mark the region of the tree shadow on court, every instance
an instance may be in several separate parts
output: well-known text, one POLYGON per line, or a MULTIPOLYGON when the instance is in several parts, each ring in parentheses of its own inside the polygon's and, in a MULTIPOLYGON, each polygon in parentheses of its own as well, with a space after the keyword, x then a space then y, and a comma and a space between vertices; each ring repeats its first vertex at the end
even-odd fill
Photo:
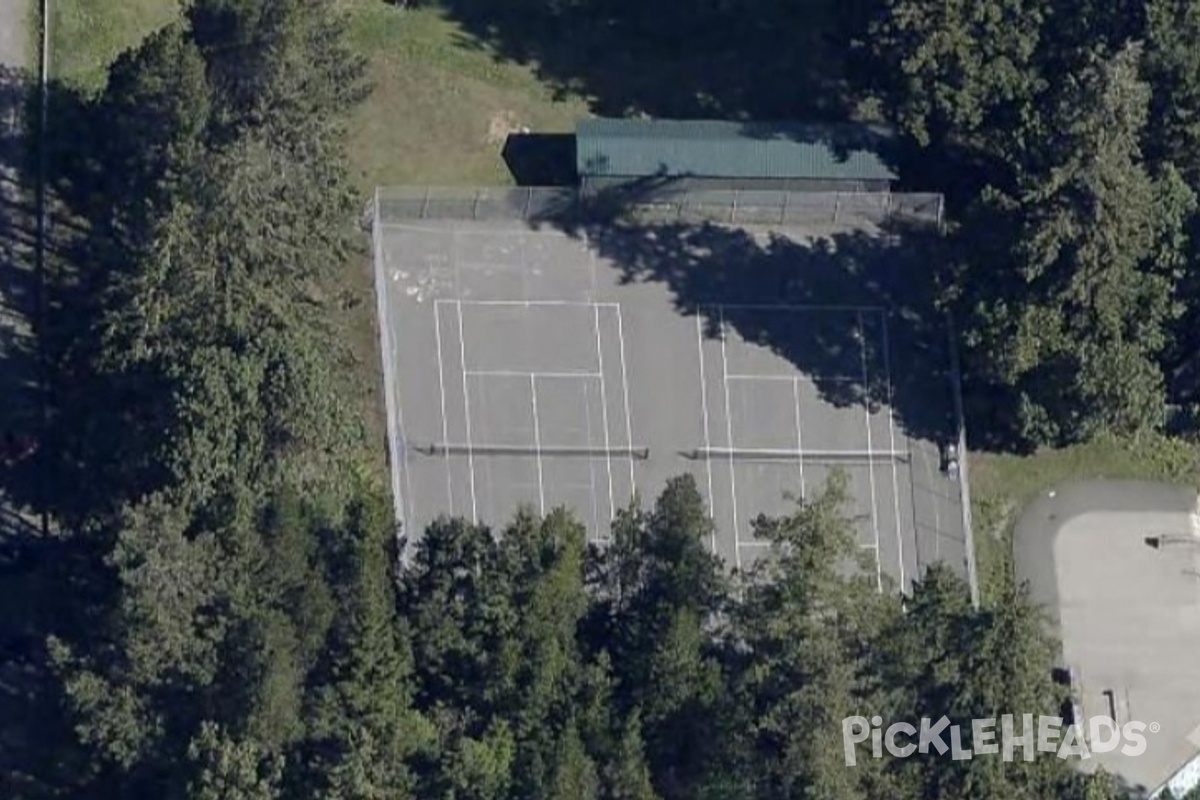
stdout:
POLYGON ((600 256, 615 266, 623 283, 661 283, 669 289, 678 313, 701 317, 705 336, 721 337, 723 325, 745 340, 772 350, 814 381, 823 399, 839 408, 866 403, 872 409, 890 404, 901 427, 912 436, 946 443, 957 436, 947 318, 938 305, 941 237, 930 227, 892 226, 885 230, 834 231, 809 237, 713 224, 637 222, 609 215, 604 220, 559 222, 560 227, 587 240, 600 256), (842 311, 783 313, 753 307, 767 305, 843 307, 842 311), (858 317, 857 308, 881 308, 883 315, 867 311, 858 317), (886 316, 886 334, 879 319, 886 316))
POLYGON ((529 65, 557 98, 578 95, 589 99, 593 113, 610 116, 692 117, 841 120, 848 117, 850 101, 846 77, 853 39, 864 29, 870 3, 811 0, 799 3, 779 3, 762 0, 709 0, 684 6, 662 0, 513 0, 501 3, 484 0, 439 0, 438 5, 464 29, 460 46, 490 51, 497 60, 529 65))

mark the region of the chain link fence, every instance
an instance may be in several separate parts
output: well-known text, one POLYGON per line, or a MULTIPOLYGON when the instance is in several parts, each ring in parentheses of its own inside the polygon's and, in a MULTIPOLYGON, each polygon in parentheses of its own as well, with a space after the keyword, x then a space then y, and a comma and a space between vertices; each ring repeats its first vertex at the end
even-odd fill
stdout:
POLYGON ((804 192, 765 190, 674 190, 669 187, 634 187, 584 196, 575 187, 390 187, 377 190, 375 210, 381 223, 428 219, 471 220, 548 220, 585 217, 592 212, 622 212, 659 221, 705 222, 760 225, 875 224, 896 221, 941 225, 943 202, 941 194, 873 192, 804 192))

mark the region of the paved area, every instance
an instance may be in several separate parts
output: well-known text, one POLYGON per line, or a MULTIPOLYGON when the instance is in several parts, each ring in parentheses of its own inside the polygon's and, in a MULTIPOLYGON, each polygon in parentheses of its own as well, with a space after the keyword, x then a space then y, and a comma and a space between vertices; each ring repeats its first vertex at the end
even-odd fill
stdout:
POLYGON ((1133 720, 1159 726, 1158 732, 1146 733, 1147 750, 1136 758, 1115 752, 1097 754, 1091 764, 1105 767, 1144 792, 1152 791, 1200 752, 1200 685, 1195 678, 1195 665, 1200 662, 1200 532, 1197 528, 1197 494, 1194 489, 1131 481, 1099 481, 1062 486, 1030 505, 1015 530, 1014 555, 1018 578, 1027 581, 1035 599, 1045 607, 1063 642, 1062 661, 1075 675, 1077 698, 1083 718, 1107 715, 1114 708, 1119 726, 1133 720), (1158 537, 1158 548, 1149 545, 1146 537, 1158 537))
POLYGON ((16 69, 26 68, 27 23, 30 4, 29 0, 0 0, 0 64, 16 69))
MULTIPOLYGON (((865 305, 789 304, 768 296, 710 302, 681 314, 663 283, 628 280, 616 258, 586 235, 570 235, 551 227, 533 230, 521 222, 423 222, 383 225, 377 248, 382 324, 398 497, 408 531, 418 533, 439 514, 461 515, 499 526, 522 504, 541 513, 562 504, 576 510, 596 542, 606 540, 612 515, 635 495, 650 501, 670 477, 690 470, 704 493, 718 526, 711 546, 730 567, 746 567, 764 551, 751 523, 756 515, 784 513, 794 500, 821 486, 835 467, 850 478, 857 535, 882 584, 886 575, 906 587, 933 559, 965 564, 957 486, 941 472, 936 444, 911 435, 893 414, 889 399, 897 354, 889 335, 890 309, 865 305), (823 353, 819 375, 806 372, 758 333, 769 329, 775 341, 838 341, 823 353), (867 397, 866 386, 880 387, 878 398, 867 397)), ((949 385, 937 383, 942 396, 949 399, 949 385)))

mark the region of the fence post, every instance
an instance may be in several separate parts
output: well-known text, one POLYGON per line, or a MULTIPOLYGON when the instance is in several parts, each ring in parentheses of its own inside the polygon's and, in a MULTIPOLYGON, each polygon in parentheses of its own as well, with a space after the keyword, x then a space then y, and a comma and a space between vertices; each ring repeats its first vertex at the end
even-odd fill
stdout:
POLYGON ((525 202, 522 211, 522 219, 527 221, 530 217, 530 210, 532 203, 533 187, 526 187, 525 192, 525 202))
POLYGON ((478 188, 473 190, 474 198, 473 196, 472 219, 477 221, 479 218, 479 211, 480 199, 486 190, 478 188))

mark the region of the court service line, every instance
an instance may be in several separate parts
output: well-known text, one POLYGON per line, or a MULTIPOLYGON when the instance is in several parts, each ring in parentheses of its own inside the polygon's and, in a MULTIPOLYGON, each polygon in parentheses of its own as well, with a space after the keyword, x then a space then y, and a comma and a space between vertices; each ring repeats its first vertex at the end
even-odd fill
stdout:
POLYGON ((380 222, 381 229, 404 230, 422 233, 448 235, 452 233, 458 233, 464 236, 477 236, 493 238, 507 238, 520 235, 523 232, 507 230, 498 227, 486 230, 456 230, 450 227, 443 227, 400 222, 380 222))
POLYGON ((735 564, 737 569, 741 571, 741 562, 740 551, 741 545, 737 501, 737 491, 733 451, 735 447, 733 437, 732 414, 728 376, 728 367, 724 310, 724 306, 718 306, 719 322, 719 328, 721 339, 722 371, 722 381, 724 389, 727 439, 730 450, 729 459, 730 480, 732 500, 733 526, 735 541, 735 564))
MULTIPOLYGON (((882 342, 885 378, 887 394, 889 439, 891 449, 895 451, 895 435, 893 393, 893 388, 891 380, 889 346, 889 335, 886 314, 881 312, 880 317, 882 328, 882 342)), ((902 594, 906 588, 904 566, 904 553, 899 501, 899 483, 897 471, 898 465, 893 460, 892 467, 892 472, 895 530, 897 544, 900 587, 902 594)))
POLYGON ((601 302, 566 300, 461 300, 452 301, 442 300, 434 302, 456 302, 463 305, 472 306, 522 306, 579 307, 590 308, 594 307, 619 308, 619 304, 612 302, 601 302))
MULTIPOLYGON (((868 470, 871 500, 872 523, 874 531, 876 555, 877 577, 877 587, 882 593, 882 568, 879 556, 879 527, 876 488, 873 463, 868 460, 868 470)), ((863 317, 861 311, 857 315, 864 393, 867 391, 868 381, 866 359, 865 338, 866 336, 863 317)), ((870 411, 868 398, 864 396, 863 405, 867 439, 867 451, 872 452, 872 442, 870 420, 870 411)))
MULTIPOLYGON (((610 510, 610 520, 615 518, 615 507, 611 457, 610 451, 611 447, 608 415, 606 386, 603 371, 603 350, 600 332, 600 309, 598 305, 594 309, 594 329, 597 352, 597 365, 600 382, 601 418, 604 440, 610 510)), ((586 402, 586 386, 585 388, 585 404, 586 402)), ((592 440, 589 435, 589 445, 592 440)))
POLYGON ((467 375, 471 377, 493 377, 526 379, 531 376, 549 379, 587 379, 602 378, 601 373, 586 371, 540 371, 532 370, 528 371, 512 370, 466 370, 467 375))
POLYGON ((458 300, 458 322, 461 364, 463 372, 462 379, 464 399, 465 427, 468 461, 472 516, 473 523, 478 524, 477 504, 471 424, 468 381, 466 373, 465 340, 463 325, 462 303, 458 300))
POLYGON ((538 413, 536 378, 532 373, 529 377, 531 395, 536 459, 539 497, 539 512, 541 516, 545 517, 545 505, 543 471, 541 452, 540 425, 538 413))
MULTIPOLYGON (((441 409, 442 429, 442 441, 449 441, 448 426, 448 417, 446 407, 446 393, 444 375, 444 368, 442 338, 440 328, 440 306, 434 305, 435 336, 441 409)), ((454 511, 453 484, 449 453, 444 458, 445 464, 446 480, 450 513, 453 517, 454 511)))
POLYGON ((833 312, 874 312, 881 311, 884 307, 878 306, 791 304, 782 304, 766 303, 762 304, 744 303, 721 303, 718 307, 722 309, 747 310, 767 310, 811 312, 820 312, 824 311, 833 312))
MULTIPOLYGON (((625 341, 623 335, 623 326, 621 310, 619 304, 612 304, 616 307, 622 381, 627 439, 627 445, 632 451, 633 445, 628 381, 626 369, 625 350, 625 341)), ((634 472, 634 462, 632 456, 629 460, 630 483, 631 495, 636 492, 636 482, 634 472)))
MULTIPOLYGON (((799 453, 803 454, 802 423, 801 404, 799 388, 800 378, 797 376, 792 378, 795 413, 795 418, 797 441, 797 448, 799 453)), ((802 456, 798 461, 801 498, 806 499, 807 497, 804 470, 804 460, 802 456)))
MULTIPOLYGON (((796 379, 797 375, 740 373, 727 375, 727 378, 732 381, 791 381, 796 379)), ((813 383, 844 383, 855 382, 860 379, 856 376, 824 376, 807 374, 803 376, 813 383)))
MULTIPOLYGON (((701 406, 705 449, 711 449, 710 433, 709 428, 710 423, 708 407, 703 347, 703 335, 701 318, 699 314, 695 315, 698 348, 701 406)), ((715 519, 715 497, 713 493, 713 480, 711 460, 706 460, 707 486, 707 492, 710 518, 715 519)), ((716 528, 715 522, 712 527, 711 538, 711 550, 713 554, 717 555, 716 528)))

